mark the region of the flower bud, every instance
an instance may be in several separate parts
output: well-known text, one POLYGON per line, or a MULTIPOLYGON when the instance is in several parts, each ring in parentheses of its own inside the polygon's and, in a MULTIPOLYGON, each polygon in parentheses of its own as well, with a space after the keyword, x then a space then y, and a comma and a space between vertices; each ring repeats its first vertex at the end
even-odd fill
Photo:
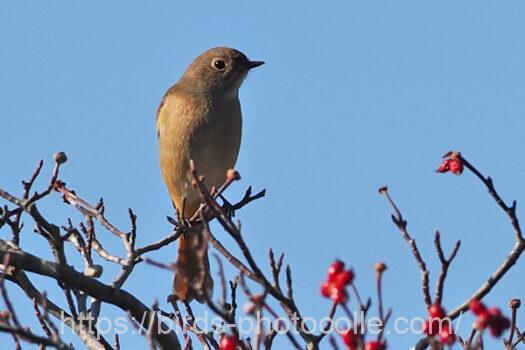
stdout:
POLYGON ((519 309, 521 305, 521 300, 517 298, 512 298, 509 303, 509 307, 512 309, 519 309))
POLYGON ((58 164, 62 164, 66 162, 67 162, 67 155, 64 153, 66 152, 58 151, 60 152, 56 152, 53 156, 54 161, 58 164))

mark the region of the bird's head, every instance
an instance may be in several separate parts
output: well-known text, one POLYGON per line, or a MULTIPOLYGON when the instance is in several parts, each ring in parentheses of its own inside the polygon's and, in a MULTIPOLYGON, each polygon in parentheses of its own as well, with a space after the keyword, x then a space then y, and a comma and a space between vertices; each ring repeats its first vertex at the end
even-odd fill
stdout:
POLYGON ((222 92, 228 94, 237 94, 238 90, 250 69, 257 67, 265 63, 261 61, 251 61, 241 52, 233 48, 221 47, 216 47, 205 52, 196 58, 185 71, 183 76, 179 82, 189 88, 196 89, 208 93, 213 93, 222 92))

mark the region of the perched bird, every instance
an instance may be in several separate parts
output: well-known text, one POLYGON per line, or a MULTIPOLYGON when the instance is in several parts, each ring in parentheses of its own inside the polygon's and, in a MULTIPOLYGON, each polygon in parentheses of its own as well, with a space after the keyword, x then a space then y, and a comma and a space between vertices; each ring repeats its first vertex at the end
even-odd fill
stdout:
MULTIPOLYGON (((194 161, 208 188, 214 186, 218 187, 224 183, 227 170, 233 168, 237 159, 241 141, 242 119, 238 91, 249 70, 265 63, 261 61, 251 61, 241 52, 232 48, 218 47, 204 52, 191 63, 177 83, 166 92, 158 108, 156 125, 158 134, 161 171, 173 204, 182 216, 189 219, 199 209, 200 199, 198 191, 192 187, 192 176, 190 170, 190 160, 194 161)), ((194 299, 202 303, 210 296, 213 288, 213 281, 210 275, 207 248, 207 242, 203 241, 202 227, 196 227, 186 236, 180 236, 173 292, 173 296, 177 299, 190 301, 194 299)))

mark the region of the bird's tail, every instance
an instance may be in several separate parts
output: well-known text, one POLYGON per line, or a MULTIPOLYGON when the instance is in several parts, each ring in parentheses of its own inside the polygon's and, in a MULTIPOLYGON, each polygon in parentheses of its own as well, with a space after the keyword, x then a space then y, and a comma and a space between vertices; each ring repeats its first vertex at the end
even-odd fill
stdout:
POLYGON ((179 249, 173 286, 173 294, 177 299, 189 301, 196 300, 200 303, 204 303, 207 299, 211 298, 213 287, 213 280, 210 274, 210 269, 208 255, 208 245, 207 238, 202 230, 202 226, 192 228, 190 233, 185 237, 184 235, 179 238, 179 249))

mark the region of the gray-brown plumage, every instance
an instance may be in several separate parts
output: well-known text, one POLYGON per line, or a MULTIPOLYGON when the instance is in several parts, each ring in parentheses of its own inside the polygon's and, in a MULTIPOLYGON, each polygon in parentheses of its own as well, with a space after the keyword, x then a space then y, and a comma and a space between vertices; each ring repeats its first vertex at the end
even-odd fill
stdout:
MULTIPOLYGON (((225 181, 227 170, 234 167, 240 147, 242 126, 242 119, 238 93, 240 87, 249 70, 262 64, 260 61, 250 61, 243 53, 231 48, 219 47, 208 50, 193 61, 176 84, 167 91, 158 109, 157 116, 161 171, 172 201, 179 212, 181 213, 184 199, 184 217, 190 218, 198 208, 200 203, 199 193, 191 186, 192 178, 189 167, 190 159, 195 162, 208 187, 219 186, 225 181)), ((202 228, 196 228, 187 236, 180 239, 173 293, 176 298, 189 301, 193 299, 203 302, 213 289, 213 282, 210 276, 207 252, 207 243, 203 241, 202 228)))

